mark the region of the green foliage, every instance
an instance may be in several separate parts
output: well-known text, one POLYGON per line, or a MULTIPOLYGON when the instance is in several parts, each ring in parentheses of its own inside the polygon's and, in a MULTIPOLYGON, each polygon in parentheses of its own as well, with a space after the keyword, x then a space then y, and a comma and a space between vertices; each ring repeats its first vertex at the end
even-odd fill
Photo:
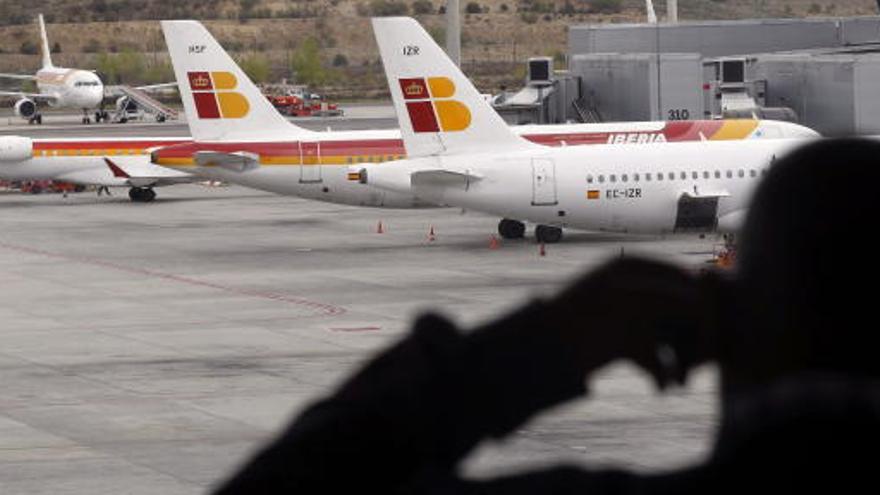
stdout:
POLYGON ((398 16, 407 15, 409 11, 408 5, 402 1, 398 0, 370 0, 369 7, 370 15, 375 17, 392 16, 398 16))
POLYGON ((479 14, 483 12, 482 8, 479 3, 475 2, 468 2, 465 8, 465 12, 468 14, 479 14))
POLYGON ((114 54, 103 53, 98 55, 97 62, 97 69, 105 76, 105 83, 114 84, 138 83, 143 80, 144 74, 146 70, 146 62, 145 57, 141 52, 136 52, 129 48, 125 48, 120 53, 114 54))
POLYGON ((291 57, 290 65, 297 81, 300 83, 311 85, 323 85, 329 78, 328 74, 323 65, 320 58, 318 42, 313 38, 309 37, 298 48, 291 57))
POLYGON ((269 80, 271 71, 270 65, 268 60, 263 54, 254 54, 250 56, 243 57, 238 60, 238 64, 251 80, 257 83, 267 82, 269 80))
POLYGON ((38 54, 39 50, 36 44, 29 40, 25 40, 27 41, 22 42, 19 49, 19 53, 29 55, 33 55, 38 54))
POLYGON ((425 15, 434 13, 434 8, 433 3, 428 0, 417 0, 412 3, 411 9, 414 15, 425 15))
POLYGON ((102 49, 102 45, 96 38, 92 38, 83 46, 82 51, 85 53, 99 53, 102 49))
POLYGON ((615 13, 619 13, 623 10, 622 0, 591 0, 590 2, 591 10, 595 12, 608 14, 615 13))

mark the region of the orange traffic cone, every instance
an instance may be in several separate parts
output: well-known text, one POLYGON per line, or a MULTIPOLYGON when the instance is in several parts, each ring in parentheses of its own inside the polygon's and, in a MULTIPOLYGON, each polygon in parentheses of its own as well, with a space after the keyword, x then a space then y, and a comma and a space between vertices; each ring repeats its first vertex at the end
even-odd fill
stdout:
POLYGON ((435 233, 433 225, 430 228, 430 230, 428 236, 428 241, 430 242, 434 242, 436 239, 435 233))
POLYGON ((545 243, 543 242, 542 241, 539 245, 539 255, 543 257, 544 256, 546 256, 546 252, 545 243))
POLYGON ((382 224, 381 220, 380 220, 377 225, 376 233, 379 234, 383 234, 384 232, 383 224, 382 224))
POLYGON ((499 248, 499 244, 498 240, 494 234, 490 236, 489 249, 497 249, 499 248))

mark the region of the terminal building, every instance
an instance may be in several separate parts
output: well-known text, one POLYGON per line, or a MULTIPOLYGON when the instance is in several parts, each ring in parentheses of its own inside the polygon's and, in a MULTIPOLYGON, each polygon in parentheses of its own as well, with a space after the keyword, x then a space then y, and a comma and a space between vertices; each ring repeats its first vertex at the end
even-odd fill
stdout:
POLYGON ((536 123, 706 119, 730 117, 757 117, 783 119, 802 123, 826 135, 880 134, 880 17, 849 18, 770 19, 737 21, 712 21, 669 24, 584 25, 570 27, 568 39, 568 70, 547 76, 533 66, 543 59, 530 60, 529 80, 523 90, 495 103, 501 114, 512 123, 536 123))

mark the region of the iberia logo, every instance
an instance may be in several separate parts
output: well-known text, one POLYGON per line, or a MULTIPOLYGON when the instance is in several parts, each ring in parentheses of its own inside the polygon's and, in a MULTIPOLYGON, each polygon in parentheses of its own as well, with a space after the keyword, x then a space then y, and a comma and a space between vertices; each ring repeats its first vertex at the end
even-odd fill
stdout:
POLYGON ((198 115, 202 119, 237 118, 241 118, 249 113, 249 104, 246 98, 241 93, 233 91, 237 86, 237 78, 229 72, 187 72, 188 77, 198 115))
POLYGON ((451 80, 445 77, 431 77, 429 78, 407 78, 399 79, 399 83, 405 99, 407 109, 414 132, 418 133, 443 131, 448 132, 460 131, 468 128, 471 122, 471 114, 467 107, 459 101, 450 99, 455 94, 455 85, 451 80))

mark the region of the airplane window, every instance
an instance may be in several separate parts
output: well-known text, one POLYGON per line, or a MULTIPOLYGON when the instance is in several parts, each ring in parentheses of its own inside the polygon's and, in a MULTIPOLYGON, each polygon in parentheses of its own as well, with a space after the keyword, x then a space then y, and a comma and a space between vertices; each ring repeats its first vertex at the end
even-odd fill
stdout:
POLYGON ((685 180, 687 179, 687 175, 686 172, 680 172, 680 176, 681 180, 685 180))
POLYGON ((626 182, 628 181, 628 177, 627 174, 622 174, 621 180, 623 181, 621 182, 626 182))
POLYGON ((714 175, 716 179, 720 179, 721 177, 721 172, 718 170, 716 170, 714 175))
POLYGON ((728 178, 732 178, 733 176, 733 174, 731 170, 727 170, 726 173, 726 177, 728 178))
POLYGON ((766 169, 761 169, 761 171, 760 171, 762 176, 766 175, 767 171, 766 169))
POLYGON ((610 182, 614 183, 615 181, 616 183, 616 176, 615 174, 611 174, 609 177, 610 182))
POLYGON ((739 178, 743 178, 745 174, 743 169, 740 169, 737 174, 739 178))
POLYGON ((703 174, 703 178, 706 179, 710 179, 710 173, 708 171, 704 171, 703 174))
POLYGON ((752 169, 750 171, 750 177, 754 178, 755 177, 757 176, 756 170, 752 169))
POLYGON ((599 175, 598 177, 599 183, 604 183, 605 179, 604 175, 599 175))
POLYGON ((669 172, 668 175, 668 179, 670 180, 674 180, 675 178, 675 174, 673 172, 669 172))
POLYGON ((587 183, 593 183, 593 176, 591 175, 587 175, 587 183))
POLYGON ((658 173, 657 175, 657 179, 658 181, 662 181, 664 176, 663 173, 658 173))
POLYGON ((635 175, 634 173, 633 180, 636 182, 638 182, 640 178, 639 176, 640 175, 636 173, 635 175))
POLYGON ((693 171, 692 174, 692 178, 693 180, 697 180, 699 177, 699 173, 695 171, 693 171))

